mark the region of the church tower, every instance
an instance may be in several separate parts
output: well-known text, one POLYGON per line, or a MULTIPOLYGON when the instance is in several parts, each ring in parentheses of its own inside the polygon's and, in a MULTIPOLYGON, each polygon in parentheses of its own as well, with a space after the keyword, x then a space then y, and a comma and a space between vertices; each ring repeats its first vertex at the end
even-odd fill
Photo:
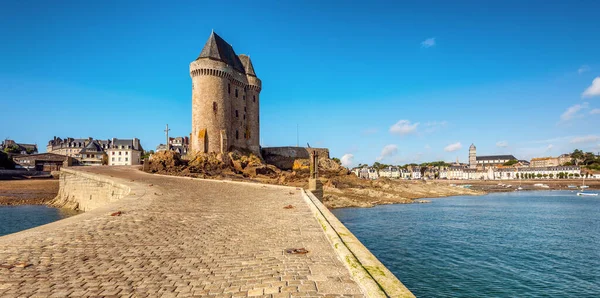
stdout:
POLYGON ((474 144, 472 144, 469 149, 469 167, 472 168, 476 168, 477 164, 476 163, 476 148, 474 144))
POLYGON ((224 153, 234 148, 247 149, 260 156, 259 96, 262 84, 260 79, 256 75, 254 68, 249 56, 236 54, 232 46, 215 33, 212 32, 197 59, 190 63, 190 74, 192 81, 192 117, 191 150, 195 152, 211 152, 224 153))

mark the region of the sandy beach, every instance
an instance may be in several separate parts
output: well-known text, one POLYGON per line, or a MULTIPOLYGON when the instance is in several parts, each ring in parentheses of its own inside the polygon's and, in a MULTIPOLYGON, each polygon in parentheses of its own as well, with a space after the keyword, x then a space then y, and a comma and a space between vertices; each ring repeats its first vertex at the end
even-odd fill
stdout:
POLYGON ((0 206, 25 205, 38 205, 45 204, 57 195, 59 187, 59 179, 24 179, 22 180, 0 180, 0 206))

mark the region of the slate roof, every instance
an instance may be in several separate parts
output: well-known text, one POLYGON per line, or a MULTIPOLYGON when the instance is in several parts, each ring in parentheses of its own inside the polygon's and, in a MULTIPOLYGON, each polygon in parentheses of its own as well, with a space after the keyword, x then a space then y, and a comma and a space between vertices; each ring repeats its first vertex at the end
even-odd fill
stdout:
POLYGON ((518 159, 516 158, 512 155, 492 155, 488 156, 478 156, 477 155, 476 160, 514 160, 518 159))
POLYGON ((80 153, 94 153, 103 152, 103 150, 96 140, 92 140, 94 141, 89 142, 86 147, 81 150, 80 153))
POLYGON ((256 76, 253 66, 252 61, 251 63, 250 57, 244 54, 240 54, 239 57, 244 67, 246 74, 252 76, 256 76))
POLYGON ((243 65, 240 59, 236 54, 232 46, 219 36, 216 33, 212 32, 203 49, 199 56, 196 60, 204 58, 212 59, 224 62, 238 71, 242 73, 246 73, 243 65))
POLYGON ((134 150, 143 151, 143 149, 141 146, 141 144, 137 144, 133 139, 114 139, 113 143, 112 144, 112 148, 115 148, 119 146, 119 145, 124 146, 130 146, 130 148, 134 150))

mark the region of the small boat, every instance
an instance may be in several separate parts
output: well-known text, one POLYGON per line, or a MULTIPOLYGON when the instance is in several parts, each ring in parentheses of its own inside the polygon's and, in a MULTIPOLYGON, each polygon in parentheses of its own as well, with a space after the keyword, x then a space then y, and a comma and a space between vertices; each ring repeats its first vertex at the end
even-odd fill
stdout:
POLYGON ((523 190, 523 188, 519 186, 516 190, 520 190, 518 191, 523 190))
POLYGON ((534 187, 547 188, 549 188, 549 186, 545 184, 537 183, 539 184, 534 184, 534 187))
POLYGON ((584 189, 589 188, 589 186, 583 185, 579 188, 584 189))
POLYGON ((579 192, 578 191, 577 196, 598 196, 598 193, 588 193, 581 191, 583 192, 579 192))
POLYGON ((575 185, 568 185, 568 188, 577 188, 577 186, 575 185))

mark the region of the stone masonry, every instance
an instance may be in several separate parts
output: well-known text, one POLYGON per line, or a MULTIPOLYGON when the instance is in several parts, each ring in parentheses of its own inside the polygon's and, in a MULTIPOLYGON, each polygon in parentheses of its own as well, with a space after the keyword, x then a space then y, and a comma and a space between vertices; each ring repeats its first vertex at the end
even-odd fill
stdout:
POLYGON ((190 75, 192 79, 192 119, 191 150, 197 152, 213 152, 222 153, 228 151, 233 147, 248 149, 260 156, 259 105, 259 95, 262 88, 261 80, 256 76, 250 57, 242 54, 238 56, 230 45, 218 35, 212 32, 199 57, 190 64, 190 75))
POLYGON ((93 167, 79 170, 99 174, 130 187, 131 192, 128 197, 79 215, 47 225, 0 238, 0 297, 66 297, 93 296, 116 297, 315 297, 363 297, 362 293, 324 234, 321 226, 302 197, 299 189, 274 187, 152 175, 126 167, 93 167), (286 254, 288 248, 306 248, 308 254, 286 254), (110 216, 117 211, 123 212, 120 216, 110 216))

